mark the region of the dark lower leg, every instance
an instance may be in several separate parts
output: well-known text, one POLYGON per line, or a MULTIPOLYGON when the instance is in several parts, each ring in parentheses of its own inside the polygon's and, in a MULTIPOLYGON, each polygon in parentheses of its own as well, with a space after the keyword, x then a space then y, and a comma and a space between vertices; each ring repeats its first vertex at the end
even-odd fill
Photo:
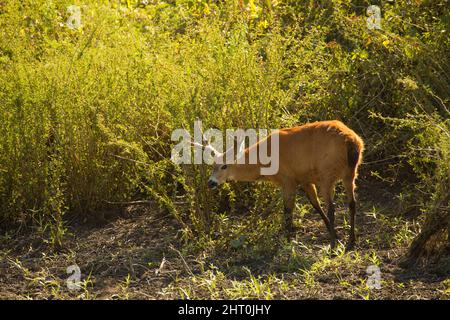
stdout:
POLYGON ((336 233, 334 229, 334 206, 333 207, 333 212, 332 219, 330 222, 330 210, 328 210, 328 217, 327 217, 322 209, 319 204, 315 203, 310 198, 310 201, 312 205, 320 215, 322 218, 325 224, 330 235, 330 244, 331 248, 334 248, 336 244, 336 233), (332 224, 331 222, 332 220, 333 222, 332 224))
POLYGON ((320 206, 310 199, 309 199, 311 204, 315 210, 319 213, 325 224, 328 231, 331 233, 331 227, 330 222, 329 220, 320 206))
POLYGON ((356 203, 354 199, 352 199, 349 204, 350 218, 350 229, 348 246, 351 247, 353 247, 355 243, 356 239, 355 232, 355 225, 356 207, 356 203))
POLYGON ((355 179, 356 173, 352 172, 345 178, 343 180, 344 187, 347 195, 348 205, 349 209, 350 225, 349 238, 348 240, 347 249, 351 249, 354 247, 356 239, 355 232, 355 226, 356 206, 355 195, 354 191, 355 187, 355 179))
POLYGON ((294 231, 293 220, 293 213, 295 205, 295 202, 296 190, 294 185, 291 185, 283 189, 284 212, 283 213, 283 224, 284 230, 287 234, 288 239, 290 239, 294 231))
POLYGON ((286 206, 284 208, 284 217, 283 215, 284 221, 284 229, 286 232, 289 238, 291 237, 294 231, 293 220, 293 208, 294 207, 290 208, 286 206))
MULTIPOLYGON (((325 224, 328 231, 331 237, 331 247, 334 248, 335 244, 336 237, 336 233, 334 232, 334 228, 330 221, 329 217, 327 217, 321 207, 317 196, 317 192, 315 186, 311 185, 305 185, 304 188, 305 191, 311 204, 314 208, 320 215, 325 224)), ((333 208, 333 222, 334 220, 334 206, 333 208)))
POLYGON ((328 210, 327 214, 330 225, 329 232, 330 230, 331 243, 331 247, 334 248, 335 247, 336 235, 336 231, 334 227, 335 213, 335 209, 333 201, 328 204, 328 210))

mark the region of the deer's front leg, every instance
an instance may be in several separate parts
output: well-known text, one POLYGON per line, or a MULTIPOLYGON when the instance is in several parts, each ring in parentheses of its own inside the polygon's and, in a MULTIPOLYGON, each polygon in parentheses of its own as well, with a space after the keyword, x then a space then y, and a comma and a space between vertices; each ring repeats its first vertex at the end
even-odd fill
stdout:
POLYGON ((284 209, 283 220, 284 224, 283 226, 289 240, 293 235, 294 233, 293 217, 293 213, 295 205, 295 202, 296 190, 294 186, 289 186, 291 187, 287 187, 283 188, 283 193, 284 209))

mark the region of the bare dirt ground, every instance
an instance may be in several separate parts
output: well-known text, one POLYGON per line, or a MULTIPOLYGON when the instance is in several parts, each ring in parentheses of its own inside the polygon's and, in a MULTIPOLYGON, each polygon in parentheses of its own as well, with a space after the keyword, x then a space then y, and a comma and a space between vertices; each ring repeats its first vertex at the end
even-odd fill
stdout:
MULTIPOLYGON (((302 213, 296 215, 297 234, 296 239, 289 243, 280 238, 277 223, 270 223, 263 229, 253 230, 261 236, 255 239, 245 235, 238 239, 233 238, 199 245, 193 241, 183 240, 181 226, 166 213, 144 206, 128 207, 124 213, 101 223, 69 224, 69 234, 61 251, 55 251, 37 234, 29 231, 3 232, 0 241, 0 299, 146 299, 202 298, 310 299, 450 299, 449 269, 443 264, 404 270, 397 266, 398 260, 404 253, 418 225, 405 219, 400 222, 391 216, 395 207, 389 194, 377 198, 384 204, 377 207, 371 205, 370 194, 364 192, 360 202, 365 204, 360 212, 358 232, 360 237, 356 250, 346 253, 341 245, 334 256, 330 255, 327 235, 319 217, 309 207, 300 207, 302 213), (77 264, 81 271, 81 282, 79 290, 69 290, 65 282, 70 275, 66 271, 67 266, 77 264), (381 289, 369 288, 367 268, 372 264, 380 267, 381 289)), ((231 225, 238 225, 244 220, 252 220, 249 225, 260 222, 262 218, 243 215, 236 217, 229 217, 231 225)), ((342 209, 337 214, 338 225, 342 226, 344 214, 342 209)), ((344 228, 339 226, 338 233, 345 239, 344 228)))

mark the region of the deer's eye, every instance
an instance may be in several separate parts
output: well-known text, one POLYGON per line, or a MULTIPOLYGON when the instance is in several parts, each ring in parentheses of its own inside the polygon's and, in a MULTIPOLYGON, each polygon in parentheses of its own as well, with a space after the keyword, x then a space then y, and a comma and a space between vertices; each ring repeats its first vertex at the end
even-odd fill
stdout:
POLYGON ((225 170, 227 167, 227 165, 224 165, 220 167, 222 168, 220 169, 225 170))

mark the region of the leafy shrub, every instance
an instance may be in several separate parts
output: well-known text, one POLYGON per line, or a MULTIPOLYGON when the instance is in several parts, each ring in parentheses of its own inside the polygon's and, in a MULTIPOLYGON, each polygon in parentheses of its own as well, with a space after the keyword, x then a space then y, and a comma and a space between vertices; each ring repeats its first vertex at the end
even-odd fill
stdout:
POLYGON ((414 6, 404 2, 380 1, 277 1, 273 0, 213 1, 78 1, 82 15, 82 26, 76 30, 67 27, 69 0, 0 2, 0 123, 0 218, 3 223, 34 222, 54 227, 57 240, 64 231, 63 215, 68 212, 83 216, 96 213, 111 203, 149 197, 180 220, 188 235, 203 234, 213 220, 212 215, 251 209, 256 214, 280 209, 279 194, 263 185, 228 184, 212 198, 204 187, 208 173, 205 167, 187 166, 177 167, 170 163, 171 133, 174 128, 192 128, 193 121, 199 117, 208 128, 272 128, 292 126, 309 121, 335 118, 343 120, 365 139, 367 148, 363 178, 369 179, 369 172, 400 185, 410 193, 408 182, 413 181, 427 195, 409 200, 416 201, 424 209, 433 201, 448 192, 441 183, 448 175, 449 78, 447 73, 449 52, 447 1, 417 1, 414 6), (382 30, 367 30, 365 10, 371 3, 382 7, 382 30))

